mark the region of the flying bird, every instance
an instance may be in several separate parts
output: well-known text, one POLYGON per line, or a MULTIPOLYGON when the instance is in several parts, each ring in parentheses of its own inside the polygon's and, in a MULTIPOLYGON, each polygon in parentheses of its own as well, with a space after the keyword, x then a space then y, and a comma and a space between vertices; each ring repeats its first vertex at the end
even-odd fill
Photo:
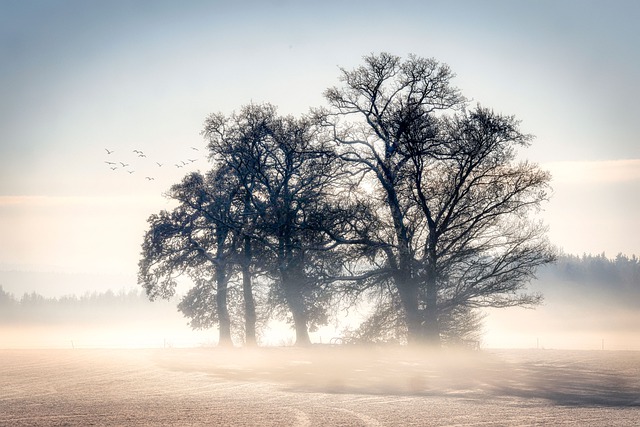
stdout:
POLYGON ((118 162, 123 166, 121 167, 126 167, 130 165, 128 164, 126 164, 122 162, 118 162))
POLYGON ((147 175, 146 179, 150 181, 154 180, 154 178, 152 177, 148 177, 147 175))
POLYGON ((112 167, 109 169, 114 170, 119 169, 116 167, 112 167))
POLYGON ((138 155, 138 157, 146 157, 146 155, 145 154, 140 152, 138 155))
POLYGON ((190 147, 192 150, 199 151, 199 149, 195 147, 190 147))
POLYGON ((174 165, 178 168, 182 168, 183 166, 184 165, 176 164, 174 165))
POLYGON ((112 165, 116 165, 116 164, 115 162, 105 161, 106 164, 112 165))
POLYGON ((133 171, 126 171, 130 174, 132 174, 136 171, 131 170, 133 171))
POLYGON ((157 167, 162 167, 163 164, 159 162, 157 162, 155 163, 159 166, 157 167))
POLYGON ((115 151, 114 150, 110 150, 106 148, 105 149, 107 152, 107 154, 111 154, 115 151))
POLYGON ((197 159, 196 159, 187 159, 192 163, 197 161, 197 159))

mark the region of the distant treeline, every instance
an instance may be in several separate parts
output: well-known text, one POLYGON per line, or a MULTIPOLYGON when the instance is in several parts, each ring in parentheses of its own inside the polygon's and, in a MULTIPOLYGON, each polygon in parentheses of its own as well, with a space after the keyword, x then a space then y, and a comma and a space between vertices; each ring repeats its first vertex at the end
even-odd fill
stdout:
MULTIPOLYGON (((0 322, 23 322, 64 321, 102 322, 110 320, 121 321, 134 318, 143 319, 170 310, 175 311, 175 303, 160 300, 150 303, 143 291, 135 289, 129 290, 86 293, 80 296, 72 295, 55 298, 47 298, 34 292, 26 293, 19 298, 4 290, 0 284, 0 322)), ((634 255, 630 257, 620 254, 613 258, 608 258, 603 254, 584 256, 560 255, 556 263, 545 266, 539 270, 537 283, 544 294, 560 292, 566 293, 587 292, 591 294, 605 295, 611 300, 617 300, 626 305, 640 305, 640 260, 634 255)))
POLYGON ((608 258, 603 253, 598 255, 585 254, 581 256, 569 255, 563 255, 559 256, 557 262, 553 264, 549 264, 541 268, 538 275, 541 280, 552 278, 589 284, 629 285, 632 288, 640 288, 640 261, 634 254, 630 257, 619 253, 614 259, 608 258))
POLYGON ((21 322, 74 322, 78 321, 102 323, 106 321, 122 321, 134 319, 142 319, 166 310, 170 306, 175 312, 175 305, 168 302, 154 303, 149 302, 144 292, 136 289, 125 291, 88 292, 80 296, 70 295, 54 298, 48 298, 34 292, 24 294, 19 298, 8 292, 7 293, 0 284, 0 322, 4 323, 21 322))
POLYGON ((630 309, 640 309, 640 261, 634 254, 630 257, 619 253, 615 258, 607 258, 604 253, 598 255, 585 254, 581 256, 567 255, 560 255, 556 263, 547 265, 541 268, 537 275, 538 279, 532 286, 544 295, 546 300, 560 299, 564 302, 599 304, 605 304, 610 307, 618 307, 630 309))

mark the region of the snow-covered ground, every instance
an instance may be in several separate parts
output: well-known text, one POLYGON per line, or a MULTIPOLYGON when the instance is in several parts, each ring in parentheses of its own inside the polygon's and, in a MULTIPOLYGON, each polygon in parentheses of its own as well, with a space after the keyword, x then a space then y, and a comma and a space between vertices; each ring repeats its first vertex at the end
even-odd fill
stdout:
POLYGON ((358 348, 317 346, 310 349, 276 348, 219 350, 214 348, 102 350, 98 349, 0 350, 0 426, 99 425, 112 426, 171 425, 290 426, 439 426, 504 425, 638 426, 640 422, 640 352, 533 350, 499 350, 455 353, 448 351, 433 353, 395 348, 358 348))

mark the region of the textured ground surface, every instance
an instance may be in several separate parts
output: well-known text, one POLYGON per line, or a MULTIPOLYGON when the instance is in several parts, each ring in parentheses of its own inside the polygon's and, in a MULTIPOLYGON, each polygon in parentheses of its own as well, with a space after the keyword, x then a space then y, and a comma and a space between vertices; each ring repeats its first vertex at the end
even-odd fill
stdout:
POLYGON ((274 348, 255 351, 204 349, 114 350, 0 350, 0 426, 148 426, 228 425, 233 426, 452 426, 491 425, 640 426, 640 352, 490 351, 474 352, 462 355, 447 353, 436 355, 388 349, 315 348, 310 350, 274 348))

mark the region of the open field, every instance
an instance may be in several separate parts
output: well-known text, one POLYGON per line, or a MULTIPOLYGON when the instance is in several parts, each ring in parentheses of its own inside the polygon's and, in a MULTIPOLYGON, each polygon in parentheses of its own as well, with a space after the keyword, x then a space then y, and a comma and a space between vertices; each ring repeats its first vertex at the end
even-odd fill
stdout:
POLYGON ((449 426, 495 425, 634 426, 640 425, 640 352, 516 350, 432 354, 392 348, 317 347, 312 349, 268 348, 250 351, 243 349, 224 350, 207 348, 193 349, 115 350, 0 350, 0 425, 5 426, 157 426, 216 425, 243 426, 449 426))

